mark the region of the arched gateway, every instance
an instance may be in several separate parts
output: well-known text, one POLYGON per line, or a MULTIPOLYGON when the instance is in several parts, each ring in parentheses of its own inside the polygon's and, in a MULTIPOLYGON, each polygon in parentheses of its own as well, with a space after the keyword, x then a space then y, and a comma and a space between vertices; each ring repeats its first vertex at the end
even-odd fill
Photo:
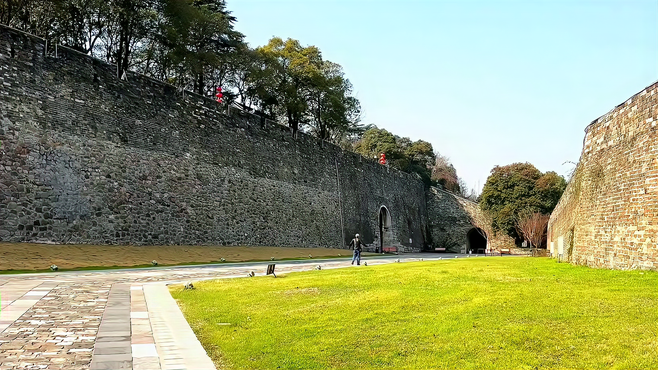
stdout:
POLYGON ((487 235, 482 229, 478 228, 473 228, 468 231, 467 236, 467 253, 478 254, 485 254, 487 247, 487 235))
POLYGON ((379 231, 380 241, 378 248, 376 252, 381 253, 384 251, 386 235, 390 233, 392 224, 391 219, 390 213, 387 208, 387 207, 382 205, 380 208, 378 218, 379 231))

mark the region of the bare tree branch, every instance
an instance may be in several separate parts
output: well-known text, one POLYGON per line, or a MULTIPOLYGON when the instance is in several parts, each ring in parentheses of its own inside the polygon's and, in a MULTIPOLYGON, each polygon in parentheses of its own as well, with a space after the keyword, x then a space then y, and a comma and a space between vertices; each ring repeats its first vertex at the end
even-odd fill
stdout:
POLYGON ((540 247, 547 231, 547 227, 550 215, 542 214, 537 212, 537 213, 526 214, 520 217, 517 223, 517 227, 525 239, 530 243, 531 247, 537 248, 540 247))

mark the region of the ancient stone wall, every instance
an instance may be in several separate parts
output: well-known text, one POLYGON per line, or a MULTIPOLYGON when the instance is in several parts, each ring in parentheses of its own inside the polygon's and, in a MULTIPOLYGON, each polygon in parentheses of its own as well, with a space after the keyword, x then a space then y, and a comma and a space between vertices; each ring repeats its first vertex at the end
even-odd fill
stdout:
POLYGON ((621 269, 658 269, 658 82, 632 97, 592 123, 587 127, 580 161, 561 199, 550 218, 548 241, 550 251, 556 257, 587 266, 621 269))
POLYGON ((393 169, 303 134, 294 139, 287 128, 246 114, 227 114, 216 102, 134 73, 128 73, 126 81, 115 78, 115 67, 59 46, 57 54, 40 39, 1 26, 0 31, 0 201, 0 241, 113 244, 134 244, 259 245, 305 247, 342 247, 358 232, 367 243, 376 243, 379 237, 379 216, 382 205, 390 212, 391 222, 384 243, 405 251, 420 250, 427 242, 427 213, 423 183, 416 177, 393 169))
POLYGON ((500 251, 503 247, 511 250, 515 247, 513 239, 500 233, 494 233, 491 227, 491 223, 487 220, 477 203, 440 189, 432 187, 427 193, 427 205, 429 224, 429 230, 427 234, 431 236, 431 244, 435 247, 444 248, 448 251, 458 253, 467 253, 470 248, 469 232, 486 238, 488 251, 500 251))

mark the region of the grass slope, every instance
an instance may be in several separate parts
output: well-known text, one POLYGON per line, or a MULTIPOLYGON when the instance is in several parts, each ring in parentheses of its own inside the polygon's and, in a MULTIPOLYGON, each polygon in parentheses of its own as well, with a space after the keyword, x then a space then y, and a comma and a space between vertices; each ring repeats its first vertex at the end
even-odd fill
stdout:
POLYGON ((547 368, 630 369, 658 368, 658 274, 654 272, 597 270, 560 263, 544 258, 495 258, 488 257, 386 265, 297 273, 281 276, 222 280, 196 283, 197 290, 185 291, 179 286, 172 287, 171 291, 201 342, 217 364, 230 369, 318 369, 335 368, 352 369, 375 368, 414 369, 543 369, 547 368))
POLYGON ((316 248, 266 247, 232 246, 143 246, 117 245, 60 245, 25 243, 16 243, 0 242, 0 274, 4 271, 12 273, 35 272, 47 271, 51 264, 58 265, 60 271, 151 266, 151 261, 156 260, 160 266, 207 263, 217 263, 223 258, 228 262, 259 261, 268 260, 273 256, 276 260, 293 259, 308 259, 309 254, 316 258, 337 257, 340 253, 344 256, 352 255, 349 250, 341 249, 316 248))

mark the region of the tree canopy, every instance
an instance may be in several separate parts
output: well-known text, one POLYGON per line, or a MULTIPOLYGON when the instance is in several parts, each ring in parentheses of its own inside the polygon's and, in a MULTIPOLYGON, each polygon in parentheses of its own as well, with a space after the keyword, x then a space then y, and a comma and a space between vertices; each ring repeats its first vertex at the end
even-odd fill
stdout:
POLYGON ((324 60, 319 49, 314 46, 302 46, 299 41, 291 39, 284 40, 276 37, 271 39, 267 45, 257 48, 254 57, 260 60, 253 74, 254 94, 256 105, 263 111, 269 110, 269 114, 287 124, 293 132, 305 128, 321 139, 339 143, 345 135, 360 128, 360 103, 352 94, 352 86, 349 80, 345 78, 342 68, 339 64, 324 60))
POLYGON ((494 167, 484 186, 481 196, 480 205, 483 210, 490 213, 492 220, 492 226, 494 230, 504 232, 513 237, 520 238, 516 229, 517 222, 522 216, 533 213, 550 214, 558 202, 566 187, 566 180, 554 172, 542 173, 530 163, 515 163, 510 165, 494 167))
POLYGON ((447 158, 435 152, 431 143, 421 140, 413 141, 407 137, 399 137, 384 129, 374 127, 365 131, 362 138, 354 143, 354 150, 368 158, 378 158, 381 153, 385 153, 387 160, 391 166, 406 172, 418 174, 426 185, 439 185, 448 190, 459 194, 459 185, 457 179, 456 171, 447 158), (444 172, 450 172, 450 176, 454 176, 454 182, 443 181, 444 179, 435 175, 444 172))
POLYGON ((431 176, 431 180, 442 186, 447 190, 457 193, 466 191, 465 186, 460 180, 457 175, 457 171, 446 156, 441 155, 437 153, 434 165, 432 169, 431 176))

